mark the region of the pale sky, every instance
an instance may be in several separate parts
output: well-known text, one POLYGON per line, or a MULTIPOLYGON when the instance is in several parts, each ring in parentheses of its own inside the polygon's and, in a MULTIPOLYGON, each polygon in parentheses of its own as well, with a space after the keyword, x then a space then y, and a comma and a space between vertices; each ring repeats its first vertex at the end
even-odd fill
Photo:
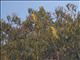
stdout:
POLYGON ((6 20, 6 16, 9 15, 13 14, 11 13, 15 13, 20 17, 21 17, 22 20, 24 20, 28 14, 27 10, 29 9, 27 8, 33 8, 35 10, 39 9, 40 6, 42 6, 46 9, 45 10, 50 12, 53 13, 56 7, 61 6, 65 7, 66 4, 71 3, 72 3, 78 6, 78 10, 80 11, 80 1, 2 1, 1 4, 1 18, 6 20))

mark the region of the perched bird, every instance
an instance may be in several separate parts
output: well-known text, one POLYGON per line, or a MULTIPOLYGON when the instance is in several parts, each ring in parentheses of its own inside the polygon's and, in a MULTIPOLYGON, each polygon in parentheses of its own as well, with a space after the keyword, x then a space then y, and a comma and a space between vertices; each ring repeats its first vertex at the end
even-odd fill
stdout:
POLYGON ((58 39, 59 39, 58 33, 56 29, 56 27, 55 29, 52 25, 50 28, 53 35, 55 37, 58 39))
POLYGON ((36 22, 37 21, 37 17, 35 13, 32 13, 31 15, 34 21, 36 22))

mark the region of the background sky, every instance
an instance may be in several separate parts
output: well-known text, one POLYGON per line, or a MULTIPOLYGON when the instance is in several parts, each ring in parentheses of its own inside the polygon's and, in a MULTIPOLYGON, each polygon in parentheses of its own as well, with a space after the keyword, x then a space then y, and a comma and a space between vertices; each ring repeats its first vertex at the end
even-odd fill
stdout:
POLYGON ((53 13, 56 7, 57 8, 59 6, 63 6, 64 8, 66 4, 71 3, 72 3, 78 6, 78 10, 80 10, 80 1, 2 1, 1 4, 1 19, 5 19, 6 21, 6 16, 8 15, 12 15, 10 14, 14 13, 19 16, 22 20, 26 20, 25 19, 28 14, 27 10, 29 9, 27 8, 32 8, 36 10, 39 9, 40 6, 42 6, 46 9, 45 10, 50 12, 53 13))

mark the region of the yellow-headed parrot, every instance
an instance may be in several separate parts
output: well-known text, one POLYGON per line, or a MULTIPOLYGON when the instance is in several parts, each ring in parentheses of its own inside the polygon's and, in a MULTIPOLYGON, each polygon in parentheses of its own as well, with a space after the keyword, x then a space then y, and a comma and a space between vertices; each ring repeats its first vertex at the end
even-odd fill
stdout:
POLYGON ((58 39, 59 39, 58 33, 56 29, 56 27, 55 29, 52 25, 50 28, 53 35, 55 37, 58 39))
POLYGON ((37 17, 33 12, 32 15, 31 15, 34 21, 36 22, 37 21, 37 17))

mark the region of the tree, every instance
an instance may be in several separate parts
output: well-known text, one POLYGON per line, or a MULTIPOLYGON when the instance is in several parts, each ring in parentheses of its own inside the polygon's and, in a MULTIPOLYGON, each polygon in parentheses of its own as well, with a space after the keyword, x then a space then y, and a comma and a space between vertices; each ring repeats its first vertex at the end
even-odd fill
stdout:
POLYGON ((29 14, 25 20, 26 21, 21 22, 21 20, 17 15, 13 14, 12 16, 8 15, 7 18, 7 22, 4 20, 0 20, 0 28, 1 26, 0 31, 1 35, 0 38, 1 38, 0 42, 3 42, 7 40, 8 41, 4 44, 2 44, 0 45, 1 49, 0 48, 1 54, 1 60, 52 60, 50 59, 55 60, 53 59, 60 60, 80 60, 80 13, 77 13, 76 10, 76 6, 73 4, 67 4, 66 7, 67 9, 62 8, 64 7, 59 7, 56 9, 55 10, 55 15, 53 15, 57 18, 55 18, 55 22, 54 22, 50 12, 48 12, 41 6, 38 11, 31 8, 28 9, 29 14), (74 15, 77 17, 73 18, 74 15), (73 13, 74 11, 74 14, 73 13))

